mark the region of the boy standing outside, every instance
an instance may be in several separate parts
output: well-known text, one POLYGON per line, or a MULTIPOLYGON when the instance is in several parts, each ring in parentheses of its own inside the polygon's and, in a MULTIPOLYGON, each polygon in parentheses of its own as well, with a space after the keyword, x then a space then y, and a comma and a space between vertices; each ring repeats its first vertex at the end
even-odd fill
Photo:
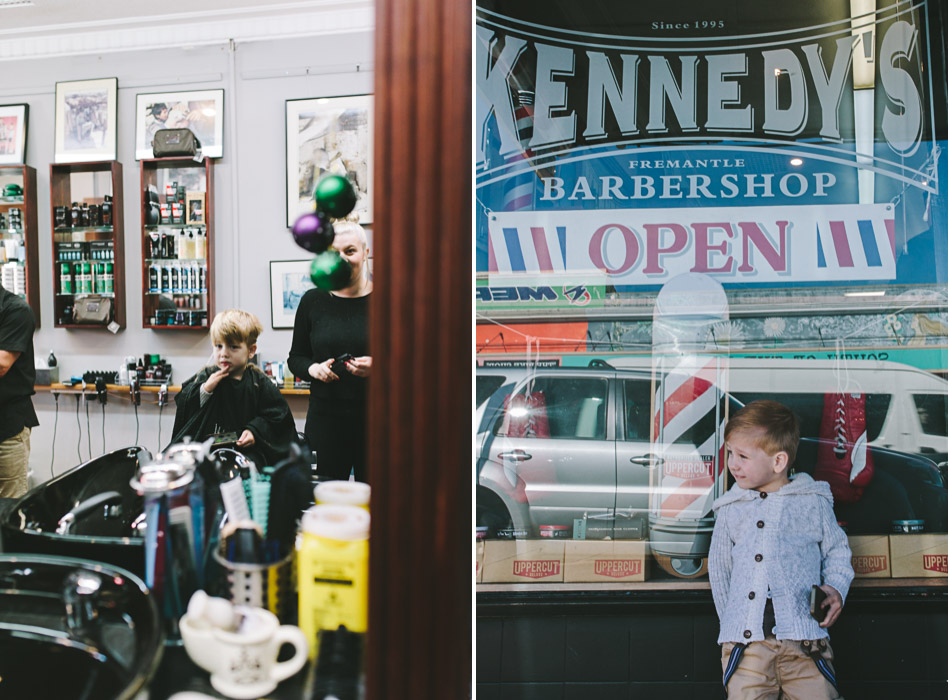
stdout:
POLYGON ((838 618, 854 574, 847 537, 837 523, 829 484, 813 480, 806 472, 789 476, 799 441, 799 425, 793 412, 775 401, 755 401, 736 412, 726 424, 725 437, 729 470, 737 483, 713 504, 716 517, 709 558, 709 571, 713 597, 720 624, 724 683, 729 699, 816 700, 841 698, 837 690, 827 630, 838 618), (810 586, 818 585, 827 596, 822 605, 827 614, 819 624, 810 614, 810 586))
POLYGON ((217 314, 210 328, 214 365, 203 369, 185 382, 175 400, 177 406, 172 441, 177 443, 187 435, 198 442, 210 436, 231 433, 236 434, 236 447, 260 464, 274 464, 286 451, 290 442, 296 439, 296 426, 286 400, 266 375, 249 362, 256 352, 256 341, 263 328, 255 315, 239 309, 232 309, 217 314))

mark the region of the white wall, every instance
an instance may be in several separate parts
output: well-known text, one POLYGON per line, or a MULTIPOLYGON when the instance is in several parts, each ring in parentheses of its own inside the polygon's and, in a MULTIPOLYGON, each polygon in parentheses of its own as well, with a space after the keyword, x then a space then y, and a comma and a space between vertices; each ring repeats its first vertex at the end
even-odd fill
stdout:
MULTIPOLYGON (((224 155, 215 165, 215 304, 217 311, 236 306, 257 314, 265 329, 257 346, 261 361, 286 360, 292 331, 270 329, 269 261, 312 257, 294 244, 285 224, 285 100, 373 92, 373 34, 364 32, 235 44, 221 45, 2 62, 1 104, 24 102, 30 104, 27 163, 37 169, 41 327, 33 337, 37 357, 45 357, 52 348, 59 360, 61 376, 81 375, 84 370, 116 370, 124 356, 156 352, 173 363, 175 384, 179 384, 206 363, 211 349, 207 335, 189 331, 142 329, 141 272, 140 170, 134 156, 135 105, 137 93, 221 88, 225 90, 224 155), (52 304, 53 274, 50 220, 49 166, 53 157, 55 82, 117 76, 118 80, 118 159, 124 166, 127 328, 114 335, 104 330, 55 329, 52 304)), ((41 425, 33 430, 31 464, 37 484, 89 458, 88 437, 93 457, 103 452, 101 411, 99 405, 90 405, 91 436, 87 435, 85 407, 80 405, 80 420, 77 426, 75 400, 70 396, 61 397, 54 444, 55 402, 48 393, 33 397, 41 425)), ((136 419, 128 400, 111 395, 105 411, 106 449, 111 450, 135 443, 136 419)), ((144 394, 139 413, 139 445, 158 450, 158 413, 154 394, 144 394)), ((168 441, 173 420, 173 404, 164 410, 161 422, 162 442, 168 441)), ((289 401, 301 428, 306 402, 304 396, 289 401)))

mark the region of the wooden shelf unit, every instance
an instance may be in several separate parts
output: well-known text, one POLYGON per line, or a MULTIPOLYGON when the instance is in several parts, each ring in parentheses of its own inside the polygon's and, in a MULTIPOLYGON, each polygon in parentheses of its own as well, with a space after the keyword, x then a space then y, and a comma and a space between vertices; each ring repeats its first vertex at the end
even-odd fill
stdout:
POLYGON ((3 241, 12 240, 23 243, 23 257, 7 258, 5 262, 18 261, 24 269, 25 279, 25 298, 34 313, 36 326, 39 329, 41 319, 38 262, 38 234, 36 168, 25 165, 0 165, 0 193, 2 186, 11 183, 19 184, 23 190, 23 195, 19 198, 0 197, 0 213, 4 214, 5 224, 0 230, 0 237, 3 241), (10 211, 19 208, 22 212, 22 227, 14 229, 11 225, 10 211))
POLYGON ((199 162, 189 156, 146 159, 140 160, 141 180, 140 193, 142 261, 142 327, 157 330, 186 330, 206 332, 214 316, 213 272, 214 210, 214 160, 206 158, 199 162), (182 203, 183 223, 148 223, 148 200, 146 196, 149 186, 157 190, 160 204, 165 206, 167 194, 166 187, 170 182, 184 183, 186 200, 182 203), (204 256, 187 255, 178 258, 179 243, 191 233, 204 239, 204 256), (204 193, 203 222, 190 221, 187 194, 204 193), (172 248, 161 255, 151 254, 152 242, 163 235, 177 242, 172 248), (164 283, 165 269, 170 280, 176 266, 178 285, 164 283), (152 268, 158 269, 158 287, 152 283, 152 268), (199 274, 202 267, 204 283, 194 278, 196 270, 199 274))
POLYGON ((95 295, 95 292, 78 292, 78 274, 74 274, 75 285, 72 292, 62 290, 62 263, 88 263, 93 267, 99 263, 112 263, 112 293, 101 295, 113 298, 112 321, 121 329, 126 328, 125 291, 123 181, 123 167, 117 160, 79 163, 55 163, 50 165, 51 208, 50 213, 54 278, 53 289, 54 327, 90 330, 108 330, 108 325, 78 324, 72 321, 67 311, 79 298, 95 295), (55 210, 57 206, 69 207, 75 202, 101 205, 107 193, 112 199, 111 226, 70 226, 57 228, 55 210), (61 244, 88 243, 92 242, 111 243, 112 256, 108 259, 94 259, 90 256, 66 260, 61 257, 61 244), (91 174, 91 194, 73 186, 73 175, 91 174), (107 191, 98 191, 102 184, 107 191))

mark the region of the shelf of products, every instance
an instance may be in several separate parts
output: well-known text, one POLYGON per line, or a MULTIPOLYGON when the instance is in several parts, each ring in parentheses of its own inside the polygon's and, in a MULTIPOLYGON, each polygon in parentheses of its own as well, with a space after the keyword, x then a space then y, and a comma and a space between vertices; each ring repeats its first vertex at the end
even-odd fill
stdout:
POLYGON ((24 165, 0 166, 0 284, 9 291, 16 293, 26 300, 33 311, 38 328, 40 323, 39 280, 38 270, 36 172, 34 168, 24 165))
POLYGON ((143 327, 153 329, 206 330, 213 316, 213 272, 209 263, 213 258, 213 160, 207 159, 199 162, 190 157, 168 157, 141 160, 142 252, 142 281, 143 327))
POLYGON ((124 281, 123 194, 122 165, 116 161, 52 164, 50 170, 54 275, 54 321, 57 328, 109 329, 114 332, 125 327, 124 281))

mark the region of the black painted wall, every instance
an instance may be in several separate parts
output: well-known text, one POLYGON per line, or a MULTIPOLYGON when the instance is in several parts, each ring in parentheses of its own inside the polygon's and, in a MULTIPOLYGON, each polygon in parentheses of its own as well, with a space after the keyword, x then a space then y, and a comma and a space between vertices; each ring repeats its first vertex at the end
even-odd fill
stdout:
MULTIPOLYGON (((708 590, 670 598, 671 593, 641 601, 628 596, 549 595, 479 594, 477 603, 475 680, 478 700, 725 700, 720 683, 720 652, 716 642, 718 624, 708 590)), ((895 592, 853 591, 840 620, 831 630, 842 694, 849 700, 945 700, 948 696, 948 601, 945 589, 914 589, 895 592)))

